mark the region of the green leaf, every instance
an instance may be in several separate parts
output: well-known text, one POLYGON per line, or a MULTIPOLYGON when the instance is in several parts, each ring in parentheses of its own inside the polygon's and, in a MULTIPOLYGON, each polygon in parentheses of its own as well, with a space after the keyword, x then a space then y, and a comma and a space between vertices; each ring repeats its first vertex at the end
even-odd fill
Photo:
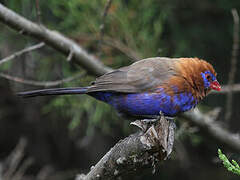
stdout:
POLYGON ((220 149, 218 149, 218 154, 219 158, 223 161, 224 167, 229 171, 240 176, 240 168, 238 164, 235 160, 232 160, 232 163, 229 161, 225 154, 224 155, 220 149))

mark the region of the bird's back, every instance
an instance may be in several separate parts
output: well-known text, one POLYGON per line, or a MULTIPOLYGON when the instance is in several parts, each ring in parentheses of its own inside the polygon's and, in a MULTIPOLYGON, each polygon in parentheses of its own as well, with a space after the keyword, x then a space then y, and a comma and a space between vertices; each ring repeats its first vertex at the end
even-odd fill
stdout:
POLYGON ((130 93, 147 92, 152 91, 159 86, 160 86, 169 80, 172 76, 176 76, 175 63, 179 60, 163 57, 157 57, 155 58, 150 58, 144 59, 133 64, 113 71, 102 76, 96 79, 96 80, 89 89, 88 92, 106 91, 119 92, 130 93))

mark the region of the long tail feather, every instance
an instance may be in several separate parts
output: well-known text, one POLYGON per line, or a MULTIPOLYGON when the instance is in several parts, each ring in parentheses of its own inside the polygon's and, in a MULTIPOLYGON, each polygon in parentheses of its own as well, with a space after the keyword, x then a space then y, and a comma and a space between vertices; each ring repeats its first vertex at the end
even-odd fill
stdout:
POLYGON ((75 87, 77 88, 73 87, 75 88, 60 88, 46 89, 30 91, 23 92, 17 93, 17 95, 24 98, 40 96, 54 95, 58 95, 75 94, 85 94, 87 91, 89 87, 75 87))

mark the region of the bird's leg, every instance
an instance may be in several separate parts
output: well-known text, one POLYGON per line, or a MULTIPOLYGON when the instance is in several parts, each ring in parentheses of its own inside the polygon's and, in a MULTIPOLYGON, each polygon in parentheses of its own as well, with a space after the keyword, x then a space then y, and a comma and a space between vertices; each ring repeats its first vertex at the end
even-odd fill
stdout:
POLYGON ((158 120, 159 119, 143 119, 141 120, 134 120, 136 121, 129 123, 132 125, 134 125, 138 127, 141 131, 145 133, 150 127, 153 127, 153 129, 155 125, 158 120))
POLYGON ((150 125, 154 124, 152 125, 156 124, 156 122, 160 120, 163 115, 165 117, 163 113, 162 112, 161 110, 159 113, 159 115, 154 115, 156 116, 152 115, 154 116, 149 116, 149 119, 144 119, 142 120, 143 122, 149 124, 150 125))
POLYGON ((175 119, 174 118, 174 117, 165 116, 166 119, 170 121, 175 119))
POLYGON ((143 116, 148 119, 134 120, 136 121, 129 123, 132 125, 134 125, 141 129, 141 131, 145 132, 151 127, 155 128, 154 127, 154 126, 156 123, 156 122, 160 120, 162 115, 163 115, 161 111, 158 116, 143 116))
POLYGON ((166 116, 164 115, 162 111, 159 112, 159 117, 158 115, 157 120, 160 120, 163 115, 165 119, 169 121, 173 121, 174 119, 174 117, 166 116))
POLYGON ((159 118, 158 120, 161 120, 161 118, 163 115, 164 117, 168 122, 169 120, 169 122, 174 129, 176 129, 176 125, 174 121, 174 117, 165 116, 164 115, 161 110, 159 113, 158 119, 159 118))
POLYGON ((143 123, 150 124, 150 125, 155 123, 160 119, 157 118, 155 119, 145 119, 141 120, 143 123))
POLYGON ((152 126, 154 127, 158 121, 160 121, 162 117, 163 117, 169 121, 174 123, 175 124, 173 120, 175 118, 171 117, 165 116, 161 110, 159 113, 159 115, 153 116, 143 116, 147 119, 135 120, 136 121, 129 123, 132 125, 134 125, 138 127, 141 131, 145 132, 152 126))

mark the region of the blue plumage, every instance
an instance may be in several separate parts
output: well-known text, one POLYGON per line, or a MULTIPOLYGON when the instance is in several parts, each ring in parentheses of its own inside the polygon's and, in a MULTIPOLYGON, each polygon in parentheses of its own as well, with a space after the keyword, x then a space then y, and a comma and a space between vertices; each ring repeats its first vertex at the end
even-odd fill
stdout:
POLYGON ((173 97, 168 94, 161 88, 157 92, 147 93, 149 92, 141 93, 133 93, 129 94, 125 93, 107 92, 100 92, 90 93, 90 95, 97 99, 105 102, 111 105, 121 113, 128 114, 132 116, 154 115, 153 116, 159 115, 160 110, 167 116, 174 116, 179 113, 186 111, 194 107, 197 103, 191 93, 187 93, 185 92, 174 95, 173 97))
POLYGON ((212 82, 213 81, 217 80, 216 79, 216 77, 209 71, 204 71, 206 72, 202 72, 201 75, 204 83, 204 87, 207 88, 209 88, 211 84, 211 82, 209 80, 210 77, 212 82))

